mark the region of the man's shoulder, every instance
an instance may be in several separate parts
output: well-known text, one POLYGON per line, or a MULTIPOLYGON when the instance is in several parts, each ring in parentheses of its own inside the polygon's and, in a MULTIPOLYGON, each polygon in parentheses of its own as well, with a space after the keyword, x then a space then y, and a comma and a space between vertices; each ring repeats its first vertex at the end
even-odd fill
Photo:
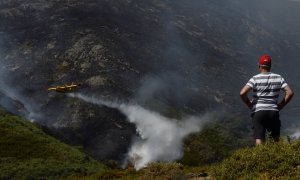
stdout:
POLYGON ((271 72, 269 73, 260 73, 253 76, 252 78, 257 79, 255 78, 266 77, 276 77, 278 78, 281 77, 279 78, 283 77, 281 75, 276 73, 271 72))
POLYGON ((283 77, 279 74, 275 73, 270 73, 271 76, 283 77))
POLYGON ((265 75, 260 73, 258 74, 257 74, 252 77, 254 80, 259 78, 265 75))

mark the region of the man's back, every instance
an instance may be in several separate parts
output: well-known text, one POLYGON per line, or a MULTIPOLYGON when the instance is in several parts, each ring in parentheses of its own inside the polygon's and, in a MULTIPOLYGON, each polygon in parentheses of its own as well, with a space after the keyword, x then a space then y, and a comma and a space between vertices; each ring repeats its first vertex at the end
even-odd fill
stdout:
POLYGON ((277 102, 278 104, 278 99, 280 92, 280 90, 284 89, 287 85, 287 84, 282 76, 271 72, 266 72, 268 73, 261 73, 252 77, 247 84, 249 86, 253 89, 253 106, 252 111, 255 112, 262 110, 271 110, 278 111, 277 102))

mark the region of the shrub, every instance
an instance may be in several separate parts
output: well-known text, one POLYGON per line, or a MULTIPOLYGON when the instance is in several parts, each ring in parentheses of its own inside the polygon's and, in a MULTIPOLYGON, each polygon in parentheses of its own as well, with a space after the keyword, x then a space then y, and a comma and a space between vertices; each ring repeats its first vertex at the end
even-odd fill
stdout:
POLYGON ((300 179, 300 142, 295 142, 291 144, 282 140, 277 143, 272 142, 253 148, 247 148, 235 151, 232 156, 213 168, 213 175, 218 179, 250 179, 254 178, 265 179, 300 179))
POLYGON ((241 147, 245 147, 249 143, 245 143, 241 138, 235 138, 241 136, 234 134, 232 130, 228 129, 224 124, 211 124, 213 125, 206 126, 201 132, 190 135, 189 137, 185 139, 184 154, 182 158, 179 162, 185 165, 192 166, 198 166, 209 165, 214 163, 219 162, 226 158, 230 156, 233 151, 241 147))
POLYGON ((147 180, 151 179, 156 180, 181 180, 186 179, 185 175, 183 171, 183 165, 182 165, 178 163, 153 163, 155 164, 151 164, 146 168, 144 170, 144 175, 137 179, 142 180, 147 180))

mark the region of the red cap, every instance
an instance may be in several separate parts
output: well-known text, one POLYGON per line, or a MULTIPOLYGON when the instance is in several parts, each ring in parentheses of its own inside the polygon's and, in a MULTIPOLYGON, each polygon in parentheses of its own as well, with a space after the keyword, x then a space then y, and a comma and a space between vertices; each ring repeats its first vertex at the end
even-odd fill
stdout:
POLYGON ((262 66, 267 67, 271 67, 271 61, 272 61, 270 56, 265 54, 261 56, 259 60, 259 65, 262 66))

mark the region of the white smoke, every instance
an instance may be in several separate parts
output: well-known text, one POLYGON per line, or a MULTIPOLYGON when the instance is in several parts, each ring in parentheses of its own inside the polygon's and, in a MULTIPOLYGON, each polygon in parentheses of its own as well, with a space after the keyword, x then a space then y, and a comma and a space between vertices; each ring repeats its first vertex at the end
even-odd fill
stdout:
POLYGON ((300 132, 299 131, 294 133, 290 136, 293 138, 298 139, 300 138, 300 132))
POLYGON ((153 162, 163 161, 164 162, 170 162, 178 159, 182 157, 182 150, 183 140, 188 134, 200 131, 202 125, 210 119, 209 115, 201 117, 190 116, 180 120, 173 119, 165 117, 158 113, 146 109, 136 104, 113 102, 94 97, 90 97, 80 94, 70 94, 71 97, 78 98, 87 102, 103 106, 102 105, 118 109, 127 116, 128 121, 136 125, 136 129, 140 137, 132 145, 128 152, 127 161, 133 164, 136 169, 142 168, 153 162))
MULTIPOLYGON (((24 107, 24 108, 27 112, 23 114, 26 118, 32 122, 36 121, 36 119, 42 119, 43 115, 42 113, 37 110, 36 109, 37 106, 33 102, 28 100, 18 89, 18 88, 10 86, 11 85, 6 84, 6 80, 9 78, 14 77, 9 73, 9 68, 3 65, 1 59, 0 61, 0 92, 12 101, 20 102, 24 107)), ((0 97, 0 104, 9 110, 13 111, 12 112, 17 111, 19 110, 15 108, 17 107, 9 107, 9 106, 7 102, 2 100, 2 97, 0 97)))

